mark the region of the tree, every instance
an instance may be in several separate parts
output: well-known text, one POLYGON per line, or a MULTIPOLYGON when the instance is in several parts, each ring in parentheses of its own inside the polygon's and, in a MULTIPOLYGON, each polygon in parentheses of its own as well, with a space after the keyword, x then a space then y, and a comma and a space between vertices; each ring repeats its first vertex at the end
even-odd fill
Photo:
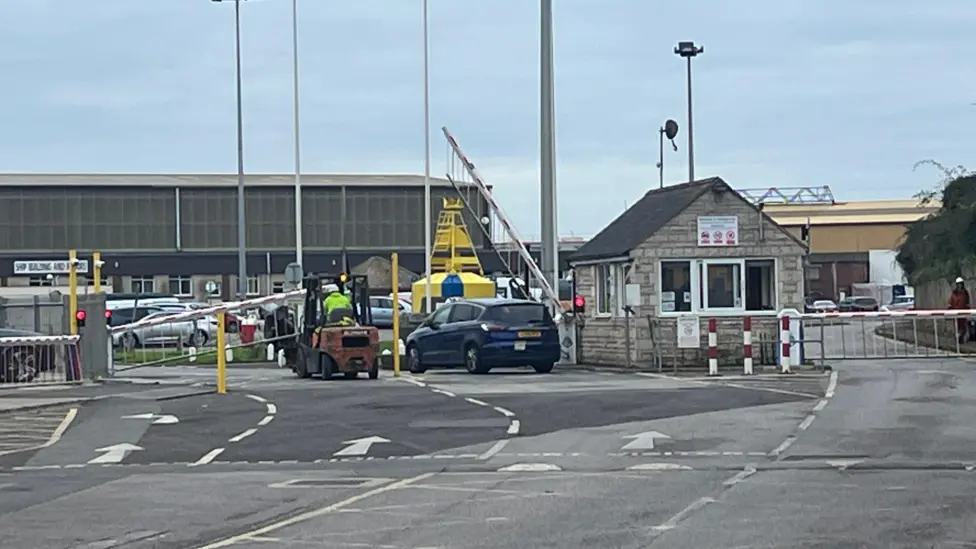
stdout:
POLYGON ((941 200, 940 208, 935 212, 909 225, 896 255, 896 260, 903 269, 910 284, 914 285, 937 280, 950 280, 976 266, 976 175, 961 166, 947 168, 935 161, 928 160, 917 163, 915 167, 922 165, 931 165, 942 171, 944 178, 936 188, 916 194, 924 205, 936 199, 941 200))

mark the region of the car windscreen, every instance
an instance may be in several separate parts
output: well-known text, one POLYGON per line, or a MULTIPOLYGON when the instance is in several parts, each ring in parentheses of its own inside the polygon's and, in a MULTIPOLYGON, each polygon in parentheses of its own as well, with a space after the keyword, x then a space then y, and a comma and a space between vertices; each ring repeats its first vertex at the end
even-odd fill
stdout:
POLYGON ((489 308, 486 315, 490 320, 510 325, 545 324, 552 322, 551 316, 545 306, 541 304, 527 303, 515 303, 517 304, 497 305, 489 308))

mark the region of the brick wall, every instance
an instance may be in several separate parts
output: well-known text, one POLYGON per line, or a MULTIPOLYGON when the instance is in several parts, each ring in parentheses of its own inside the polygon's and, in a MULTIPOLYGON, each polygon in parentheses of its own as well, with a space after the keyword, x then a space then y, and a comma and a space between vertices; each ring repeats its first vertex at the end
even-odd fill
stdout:
MULTIPOLYGON (((630 282, 641 284, 641 305, 635 308, 636 316, 631 319, 631 363, 642 368, 655 366, 655 356, 661 356, 665 367, 705 366, 707 357, 707 314, 700 317, 701 347, 697 349, 676 349, 676 318, 670 316, 658 317, 659 304, 657 262, 662 259, 777 258, 778 278, 778 310, 789 307, 803 310, 803 248, 767 217, 761 215, 750 205, 733 193, 716 194, 709 192, 629 254, 634 263, 630 282), (739 246, 724 248, 697 247, 697 217, 710 215, 739 215, 739 246), (763 225, 763 239, 760 241, 760 219, 763 225)), ((603 318, 595 316, 595 267, 581 266, 576 269, 578 291, 591 304, 581 332, 582 361, 591 364, 622 366, 626 364, 625 318, 603 318)), ((743 316, 717 317, 718 325, 720 365, 741 365, 743 353, 742 336, 743 316)), ((775 317, 755 315, 753 319, 754 356, 759 359, 759 338, 775 341, 779 333, 775 317)))

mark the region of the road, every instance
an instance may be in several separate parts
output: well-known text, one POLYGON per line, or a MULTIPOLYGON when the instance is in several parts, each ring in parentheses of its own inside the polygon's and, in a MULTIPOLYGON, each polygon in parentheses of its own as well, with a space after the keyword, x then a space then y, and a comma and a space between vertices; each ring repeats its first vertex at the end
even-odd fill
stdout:
MULTIPOLYGON (((393 549, 582 547, 667 548, 865 548, 976 547, 973 492, 976 487, 976 375, 967 361, 848 361, 826 377, 683 380, 651 375, 561 371, 548 376, 518 373, 471 376, 456 370, 376 380, 301 381, 275 370, 239 373, 228 395, 200 395, 161 400, 132 394, 79 404, 76 418, 54 445, 0 457, 0 491, 18 495, 0 498, 0 532, 5 546, 38 548, 234 549, 372 547, 393 549)), ((158 376, 200 381, 180 369, 158 376)))

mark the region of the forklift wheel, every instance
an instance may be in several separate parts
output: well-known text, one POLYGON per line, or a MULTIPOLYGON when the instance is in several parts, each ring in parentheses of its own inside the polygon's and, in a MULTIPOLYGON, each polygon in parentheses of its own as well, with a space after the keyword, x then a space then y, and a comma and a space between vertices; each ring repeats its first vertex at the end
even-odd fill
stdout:
POLYGON ((379 375, 379 366, 378 361, 374 361, 374 362, 368 371, 368 375, 369 379, 373 380, 378 379, 379 375))
POLYGON ((308 371, 308 367, 306 351, 303 348, 299 347, 297 351, 294 370, 298 377, 302 379, 307 379, 312 376, 308 371))
POLYGON ((335 372, 335 364, 331 356, 326 353, 320 353, 319 357, 320 365, 320 370, 323 380, 331 380, 335 372))

